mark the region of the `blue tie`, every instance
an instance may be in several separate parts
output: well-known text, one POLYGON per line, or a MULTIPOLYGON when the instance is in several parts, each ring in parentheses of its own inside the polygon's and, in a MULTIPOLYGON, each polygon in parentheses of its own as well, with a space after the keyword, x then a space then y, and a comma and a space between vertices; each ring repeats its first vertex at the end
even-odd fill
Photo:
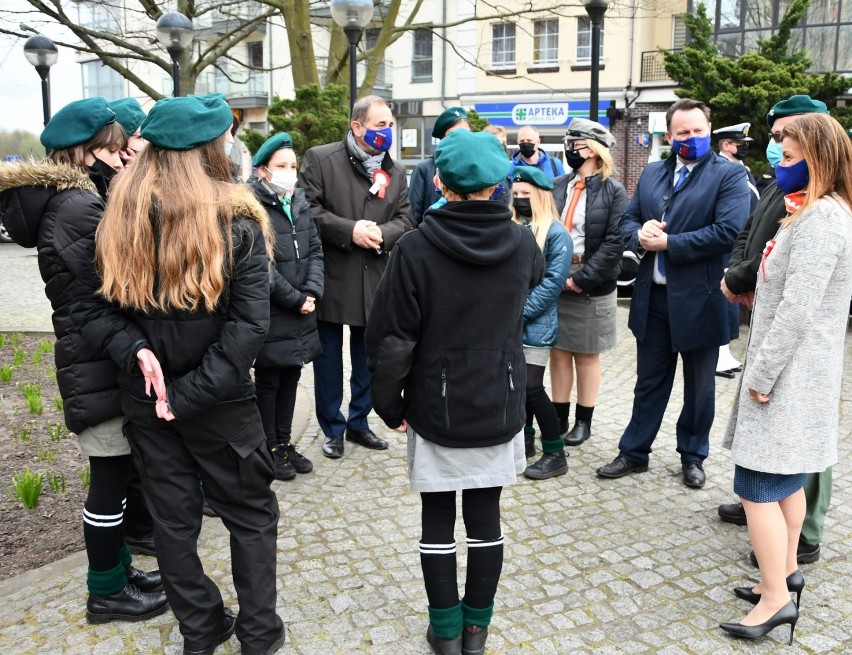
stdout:
MULTIPOLYGON (((679 189, 684 183, 689 173, 689 169, 684 165, 679 172, 679 176, 674 186, 675 191, 679 189)), ((666 252, 660 252, 657 261, 659 271, 662 276, 666 276, 666 252)))

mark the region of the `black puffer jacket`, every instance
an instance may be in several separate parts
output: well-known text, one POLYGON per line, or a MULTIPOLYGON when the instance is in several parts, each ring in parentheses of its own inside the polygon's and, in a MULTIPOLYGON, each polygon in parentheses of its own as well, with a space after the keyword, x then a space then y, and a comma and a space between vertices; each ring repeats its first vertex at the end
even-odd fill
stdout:
MULTIPOLYGON (((582 268, 570 276, 584 292, 592 296, 601 296, 609 294, 616 289, 618 275, 621 270, 621 260, 625 248, 620 235, 619 226, 620 219, 628 204, 627 194, 622 184, 611 177, 602 182, 599 175, 586 177, 585 252, 586 261, 582 268)), ((560 217, 566 204, 566 193, 569 182, 575 177, 576 172, 554 178, 554 188, 552 192, 560 217)))
MULTIPOLYGON (((135 356, 142 347, 150 348, 159 360, 166 380, 169 406, 176 419, 189 419, 220 403, 253 398, 255 388, 249 371, 266 337, 269 325, 269 257, 264 237, 264 227, 268 221, 266 214, 247 187, 235 186, 233 199, 233 271, 228 280, 226 290, 214 310, 133 312, 129 314, 90 293, 73 307, 73 316, 84 325, 83 334, 91 343, 101 343, 119 367, 119 382, 124 390, 139 401, 150 402, 153 410, 154 398, 146 396, 144 380, 135 356)), ((92 267, 87 276, 87 285, 96 277, 92 267)), ((94 244, 92 240, 90 260, 94 258, 94 244)))
POLYGON ((316 312, 303 315, 299 311, 309 295, 319 301, 322 297, 324 283, 322 246, 318 232, 302 189, 295 189, 291 202, 292 223, 287 217, 277 196, 266 189, 262 182, 258 181, 250 185, 255 195, 266 211, 276 235, 273 267, 271 273, 270 308, 270 324, 268 336, 256 359, 256 367, 302 366, 314 360, 322 352, 317 327, 316 312))
POLYGON ((65 422, 69 430, 76 433, 121 415, 121 392, 117 382, 117 369, 102 348, 90 344, 81 336, 80 325, 70 314, 71 301, 83 290, 79 282, 81 272, 88 264, 86 242, 92 238, 103 213, 104 204, 88 174, 84 171, 69 165, 60 165, 46 161, 0 164, 0 200, 5 206, 4 222, 11 237, 23 247, 37 247, 40 273, 46 285, 45 291, 53 309, 52 319, 56 336, 55 357, 59 390, 64 401, 65 422))
POLYGON ((530 230, 511 221, 512 213, 504 204, 493 201, 457 201, 427 212, 419 229, 404 235, 398 242, 378 288, 365 337, 369 361, 374 409, 390 428, 399 426, 404 418, 422 438, 446 447, 483 447, 509 442, 523 426, 526 376, 522 342, 523 312, 528 290, 540 283, 544 270, 544 258, 530 230))

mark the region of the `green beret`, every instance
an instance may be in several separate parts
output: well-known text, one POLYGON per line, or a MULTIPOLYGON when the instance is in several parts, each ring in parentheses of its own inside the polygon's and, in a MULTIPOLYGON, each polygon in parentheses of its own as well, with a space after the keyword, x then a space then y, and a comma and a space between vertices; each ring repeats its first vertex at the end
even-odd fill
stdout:
POLYGON ((467 130, 455 130, 440 141, 435 150, 434 160, 440 180, 451 189, 460 194, 472 193, 495 185, 506 179, 510 165, 501 142, 492 134, 483 132, 474 133, 467 130))
POLYGON ((440 114, 436 121, 431 134, 434 139, 441 139, 445 137, 448 129, 455 123, 460 120, 468 120, 468 115, 466 111, 463 107, 450 107, 440 114))
POLYGON ((775 104, 766 116, 766 121, 771 129, 776 119, 796 115, 801 115, 814 113, 829 114, 827 106, 824 102, 812 99, 809 95, 794 95, 775 104))
POLYGON ((50 150, 57 150, 64 149, 87 142, 97 135, 107 125, 116 121, 116 113, 109 108, 107 101, 102 97, 93 97, 72 102, 66 105, 52 117, 41 133, 40 140, 43 146, 50 150))
POLYGON ((116 120, 121 124, 128 136, 132 136, 141 125, 146 116, 139 102, 134 98, 123 98, 109 103, 108 107, 115 112, 116 120))
POLYGON ((546 174, 536 167, 530 166, 516 166, 512 174, 512 182, 526 182, 543 189, 551 191, 554 187, 552 180, 548 178, 546 174))
POLYGON ((275 152, 281 149, 289 148, 293 149, 293 141, 288 132, 282 132, 271 136, 263 143, 254 156, 252 160, 252 166, 256 167, 267 164, 275 152))
POLYGON ((162 99, 157 102, 141 125, 141 136, 157 147, 169 150, 187 150, 214 140, 230 129, 233 123, 233 115, 222 94, 206 94, 162 99))

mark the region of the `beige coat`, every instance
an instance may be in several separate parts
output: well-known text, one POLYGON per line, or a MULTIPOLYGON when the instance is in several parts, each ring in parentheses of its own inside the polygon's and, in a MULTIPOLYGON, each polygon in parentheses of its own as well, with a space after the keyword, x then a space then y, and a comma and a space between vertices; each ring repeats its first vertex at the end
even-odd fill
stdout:
POLYGON ((852 293, 852 210, 836 197, 825 197, 818 201, 790 226, 779 230, 771 254, 764 259, 765 278, 759 269, 755 304, 744 370, 723 445, 731 449, 735 464, 752 470, 783 474, 820 472, 837 462, 838 419, 845 337, 852 293), (768 403, 760 404, 750 398, 749 389, 771 395, 768 403))

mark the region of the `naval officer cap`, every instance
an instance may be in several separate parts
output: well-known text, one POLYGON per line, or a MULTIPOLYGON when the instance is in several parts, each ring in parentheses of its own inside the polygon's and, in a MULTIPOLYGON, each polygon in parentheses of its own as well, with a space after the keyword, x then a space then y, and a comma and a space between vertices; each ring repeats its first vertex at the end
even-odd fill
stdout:
POLYGON ((747 142, 754 140, 748 136, 751 124, 746 122, 735 125, 720 128, 713 131, 713 134, 717 136, 720 139, 724 139, 747 142))

